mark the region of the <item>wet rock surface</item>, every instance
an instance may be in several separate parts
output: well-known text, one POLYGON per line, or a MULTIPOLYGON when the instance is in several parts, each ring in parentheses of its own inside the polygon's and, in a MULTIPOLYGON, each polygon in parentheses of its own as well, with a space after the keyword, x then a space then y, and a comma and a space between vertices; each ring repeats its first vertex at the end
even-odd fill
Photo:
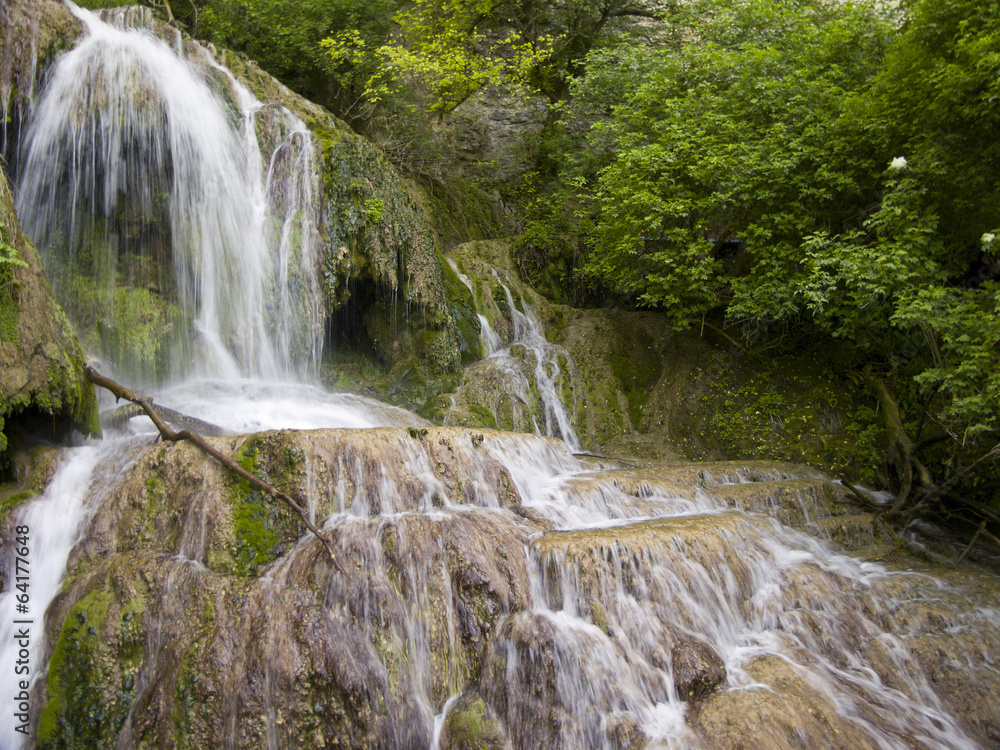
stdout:
POLYGON ((689 638, 677 641, 671 650, 671 666, 675 688, 679 697, 686 701, 695 701, 706 696, 726 681, 726 672, 724 662, 717 652, 706 644, 695 639, 689 638))
POLYGON ((990 747, 1000 723, 992 695, 1000 686, 992 655, 1000 648, 995 579, 956 572, 939 576, 860 565, 757 512, 747 513, 710 494, 736 476, 769 498, 783 484, 782 502, 797 506, 816 497, 816 477, 800 478, 801 467, 727 464, 592 472, 555 441, 486 431, 431 427, 271 432, 215 441, 249 468, 301 500, 334 542, 341 571, 294 517, 252 493, 188 445, 132 445, 92 490, 93 513, 70 559, 64 591, 50 607, 48 682, 39 687, 38 747, 76 746, 67 737, 124 747, 193 746, 425 747, 454 748, 707 748, 990 747), (598 520, 594 481, 604 504, 604 521, 598 520), (615 506, 642 512, 616 520, 615 506))
POLYGON ((440 750, 509 750, 511 746, 499 720, 491 708, 476 693, 466 693, 459 697, 447 713, 440 737, 440 750))
POLYGON ((84 356, 77 338, 64 313, 55 301, 38 253, 21 231, 6 174, 0 173, 0 253, 5 257, 0 266, 0 472, 7 475, 14 448, 27 448, 39 441, 64 441, 74 429, 86 435, 101 435, 94 389, 83 375, 84 356))

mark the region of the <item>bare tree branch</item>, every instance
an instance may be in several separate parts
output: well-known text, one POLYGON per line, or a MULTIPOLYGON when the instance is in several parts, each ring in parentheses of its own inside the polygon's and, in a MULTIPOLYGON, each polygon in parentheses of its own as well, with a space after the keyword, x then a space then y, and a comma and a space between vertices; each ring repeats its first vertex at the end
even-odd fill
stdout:
POLYGON ((167 441, 174 442, 185 440, 194 444, 201 450, 244 479, 273 497, 282 501, 298 513, 306 527, 324 544, 330 556, 331 562, 341 573, 345 572, 336 557, 336 553, 331 540, 324 536, 310 521, 306 512, 292 497, 246 470, 235 461, 204 440, 199 434, 187 429, 176 431, 172 430, 157 411, 150 398, 134 392, 97 372, 91 366, 85 366, 84 371, 86 376, 92 383, 109 391, 118 399, 125 399, 140 406, 146 414, 153 422, 162 438, 167 441))

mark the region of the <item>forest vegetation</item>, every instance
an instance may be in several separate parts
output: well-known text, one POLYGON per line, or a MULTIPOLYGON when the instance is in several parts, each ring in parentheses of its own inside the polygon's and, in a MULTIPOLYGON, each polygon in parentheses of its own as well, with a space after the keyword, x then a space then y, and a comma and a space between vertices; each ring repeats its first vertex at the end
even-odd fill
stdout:
POLYGON ((524 267, 545 263, 554 245, 572 245, 572 263, 559 280, 564 296, 580 305, 615 305, 656 310, 679 328, 711 326, 741 349, 772 360, 804 350, 822 352, 831 374, 871 395, 866 424, 882 437, 859 443, 897 497, 892 511, 901 519, 934 516, 990 533, 1000 520, 1000 179, 1000 6, 975 0, 904 0, 900 2, 809 0, 360 0, 151 0, 201 39, 243 52, 296 91, 318 102, 379 143, 400 168, 428 180, 441 179, 447 164, 446 126, 456 109, 485 89, 545 106, 544 125, 518 144, 521 167, 516 172, 481 169, 476 180, 517 208, 524 231, 515 247, 524 267))

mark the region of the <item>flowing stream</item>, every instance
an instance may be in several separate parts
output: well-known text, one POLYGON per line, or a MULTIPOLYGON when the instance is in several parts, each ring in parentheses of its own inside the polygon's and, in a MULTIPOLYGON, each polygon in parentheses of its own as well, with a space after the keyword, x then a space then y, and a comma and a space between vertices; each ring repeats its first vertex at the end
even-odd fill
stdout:
MULTIPOLYGON (((242 558, 233 520, 236 489, 219 468, 185 446, 154 444, 151 426, 134 419, 125 432, 67 451, 46 493, 18 509, 14 525, 29 527, 32 732, 37 725, 45 668, 58 669, 61 685, 83 680, 53 721, 81 721, 106 746, 297 747, 458 748, 473 724, 494 748, 978 748, 1000 727, 995 708, 968 709, 952 685, 989 679, 999 685, 1000 613, 995 582, 951 580, 859 561, 829 547, 832 485, 808 470, 735 464, 638 469, 585 462, 554 382, 556 364, 538 325, 505 285, 515 341, 534 352, 536 385, 546 404, 537 436, 433 427, 413 414, 361 397, 329 393, 304 382, 319 362, 322 328, 315 268, 318 180, 311 141, 302 123, 280 108, 260 103, 203 49, 163 42, 117 14, 109 24, 78 10, 88 34, 57 63, 38 102, 26 141, 19 206, 25 231, 46 255, 61 299, 79 299, 81 267, 114 298, 132 289, 172 290, 179 309, 168 376, 112 347, 101 352, 113 370, 159 381, 158 402, 217 424, 235 436, 230 444, 306 502, 309 515, 335 542, 337 566, 311 536, 281 538, 283 526, 268 516, 266 554, 242 558), (59 638, 104 656, 68 666, 50 664, 53 647, 42 636, 45 609, 68 620, 59 638), (105 613, 77 626, 83 600, 104 602, 105 613)), ((14 611, 14 553, 7 552, 8 591, 1 595, 0 750, 23 747, 9 720, 20 700, 10 677, 21 652, 8 613, 14 611)), ((506 356, 502 341, 484 326, 484 347, 490 357, 506 356)))

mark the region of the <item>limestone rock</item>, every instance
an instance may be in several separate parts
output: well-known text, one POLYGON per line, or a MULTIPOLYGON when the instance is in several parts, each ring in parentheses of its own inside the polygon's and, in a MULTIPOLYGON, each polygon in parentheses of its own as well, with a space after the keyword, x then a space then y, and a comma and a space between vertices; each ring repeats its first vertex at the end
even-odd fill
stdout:
POLYGON ((688 637, 676 642, 671 651, 672 670, 675 687, 678 695, 682 700, 693 701, 703 698, 726 681, 726 672, 723 660, 713 648, 701 641, 688 637))
POLYGON ((440 743, 440 750, 510 750, 511 745, 493 710, 476 693, 463 693, 449 710, 442 728, 440 743))
POLYGON ((216 445, 312 507, 318 517, 350 508, 330 529, 344 573, 336 571, 319 541, 303 533, 298 518, 228 475, 189 444, 153 444, 121 452, 123 475, 113 487, 100 488, 103 498, 69 560, 66 592, 51 606, 54 649, 38 734, 42 747, 69 733, 96 748, 131 736, 128 746, 262 747, 274 736, 278 746, 428 747, 433 716, 414 694, 441 707, 458 686, 479 682, 491 634, 509 614, 527 608, 529 583, 523 549, 538 528, 500 507, 518 503, 517 491, 486 450, 497 435, 436 428, 281 432, 214 441, 216 445))

